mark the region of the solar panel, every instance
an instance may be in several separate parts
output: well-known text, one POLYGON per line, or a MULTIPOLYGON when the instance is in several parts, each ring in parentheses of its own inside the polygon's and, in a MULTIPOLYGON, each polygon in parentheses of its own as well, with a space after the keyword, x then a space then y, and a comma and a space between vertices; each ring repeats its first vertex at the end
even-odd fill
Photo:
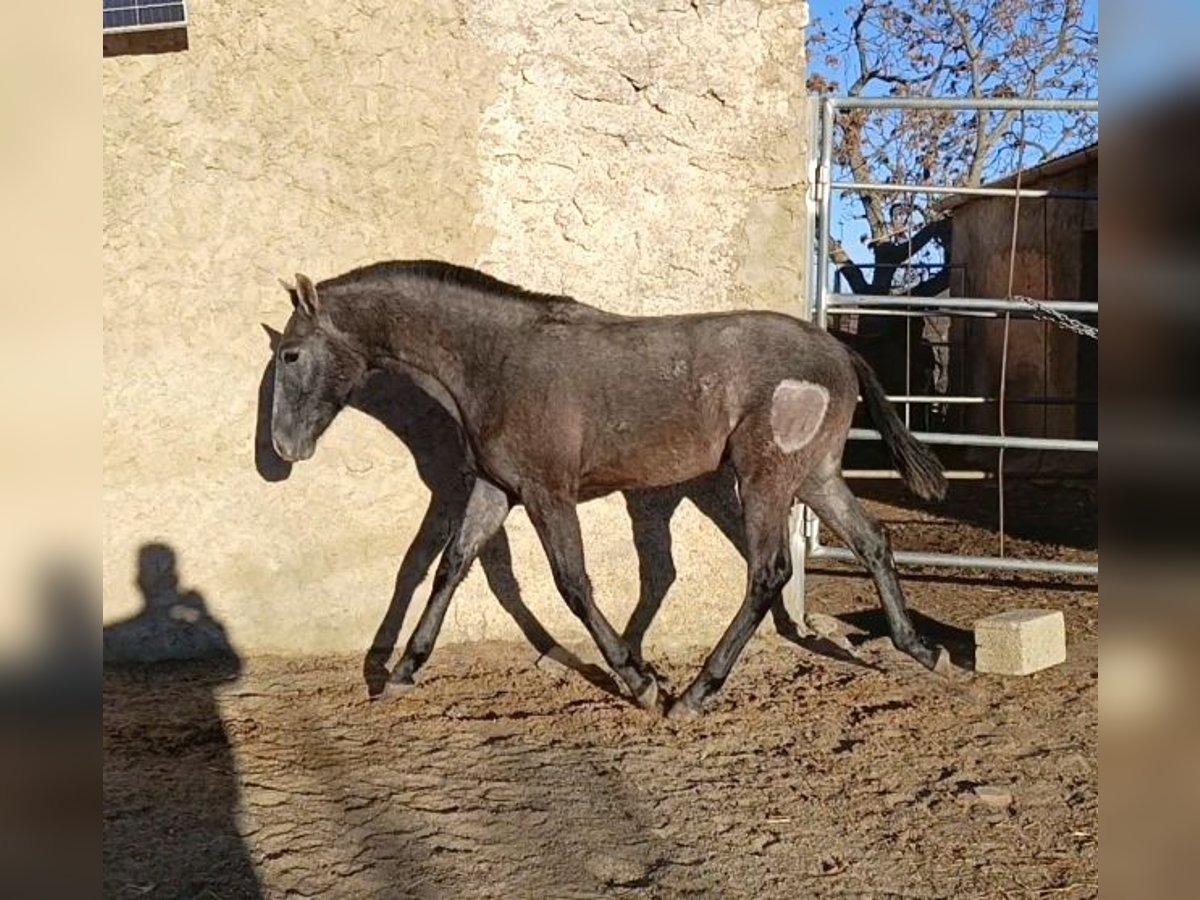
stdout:
POLYGON ((143 30, 152 30, 184 27, 187 23, 186 9, 184 0, 103 0, 103 32, 114 33, 143 30))

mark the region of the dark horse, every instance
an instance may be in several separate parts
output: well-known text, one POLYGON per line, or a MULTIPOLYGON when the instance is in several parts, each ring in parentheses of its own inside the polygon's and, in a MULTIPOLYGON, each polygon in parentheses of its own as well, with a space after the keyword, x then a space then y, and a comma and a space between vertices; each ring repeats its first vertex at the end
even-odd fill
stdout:
POLYGON ((906 430, 867 363, 827 333, 800 320, 766 311, 639 318, 605 313, 566 297, 531 293, 473 270, 424 261, 377 263, 316 284, 302 274, 290 288, 294 309, 278 346, 271 430, 275 450, 288 462, 310 458, 319 437, 373 371, 391 369, 417 373, 461 423, 477 475, 465 513, 440 560, 429 601, 390 680, 407 686, 431 653, 454 590, 515 503, 523 503, 548 555, 556 586, 597 643, 605 660, 645 709, 660 708, 656 679, 595 605, 585 567, 576 503, 612 492, 670 486, 716 470, 727 460, 735 473, 743 511, 749 586, 742 606, 695 679, 670 708, 671 715, 695 714, 724 681, 742 649, 791 576, 787 521, 793 502, 804 501, 847 542, 874 577, 895 645, 932 670, 947 666, 947 656, 919 638, 907 613, 885 530, 860 507, 841 477, 841 458, 860 387, 869 411, 909 488, 924 499, 942 498, 946 485, 939 460, 906 430))

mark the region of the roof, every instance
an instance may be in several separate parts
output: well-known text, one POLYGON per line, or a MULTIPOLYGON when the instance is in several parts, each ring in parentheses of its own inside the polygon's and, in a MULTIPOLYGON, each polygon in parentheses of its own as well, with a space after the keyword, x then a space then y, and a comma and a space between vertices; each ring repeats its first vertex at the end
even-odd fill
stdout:
MULTIPOLYGON (((1043 161, 1037 164, 982 185, 985 188, 1011 188, 1016 186, 1017 176, 1020 174, 1022 185, 1029 185, 1049 177, 1076 169, 1098 159, 1099 148, 1097 141, 1081 148, 1043 161)), ((979 195, 962 194, 949 196, 936 204, 935 208, 941 211, 949 211, 968 202, 980 199, 979 195)))

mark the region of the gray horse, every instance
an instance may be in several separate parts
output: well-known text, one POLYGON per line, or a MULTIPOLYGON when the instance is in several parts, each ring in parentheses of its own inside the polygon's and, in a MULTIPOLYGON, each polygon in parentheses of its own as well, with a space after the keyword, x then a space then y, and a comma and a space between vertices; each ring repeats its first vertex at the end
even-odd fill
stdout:
POLYGON ((655 678, 595 605, 585 567, 576 503, 615 491, 663 487, 715 471, 728 460, 736 475, 744 521, 748 582, 744 603, 694 680, 669 708, 670 716, 694 715, 725 680, 743 647, 791 576, 787 523, 790 506, 799 499, 845 539, 876 581, 894 645, 929 668, 943 670, 949 658, 920 639, 908 617, 885 530, 863 510, 841 477, 841 457, 860 389, 872 417, 908 487, 926 500, 943 498, 946 485, 939 460, 906 430, 866 361, 821 329, 781 314, 754 312, 632 318, 605 313, 568 298, 529 292, 470 269, 423 261, 378 263, 319 283, 297 273, 291 292, 294 309, 278 346, 271 429, 275 450, 288 462, 310 458, 320 436, 374 370, 416 371, 461 423, 478 475, 462 520, 439 562, 429 602, 389 680, 407 686, 431 653, 454 590, 514 504, 523 503, 547 553, 558 590, 592 636, 606 661, 644 709, 662 708, 655 678))

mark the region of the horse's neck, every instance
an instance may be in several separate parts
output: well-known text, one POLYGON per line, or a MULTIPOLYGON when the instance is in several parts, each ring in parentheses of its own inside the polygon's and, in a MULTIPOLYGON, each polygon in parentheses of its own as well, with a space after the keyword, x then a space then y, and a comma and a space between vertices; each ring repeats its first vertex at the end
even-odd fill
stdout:
POLYGON ((375 350, 375 364, 396 363, 419 374, 418 382, 424 389, 431 380, 444 391, 430 393, 445 407, 447 395, 463 413, 474 406, 478 379, 487 378, 486 369, 495 348, 528 315, 523 306, 447 288, 440 290, 398 294, 380 308, 382 314, 369 327, 376 333, 366 336, 375 350))

